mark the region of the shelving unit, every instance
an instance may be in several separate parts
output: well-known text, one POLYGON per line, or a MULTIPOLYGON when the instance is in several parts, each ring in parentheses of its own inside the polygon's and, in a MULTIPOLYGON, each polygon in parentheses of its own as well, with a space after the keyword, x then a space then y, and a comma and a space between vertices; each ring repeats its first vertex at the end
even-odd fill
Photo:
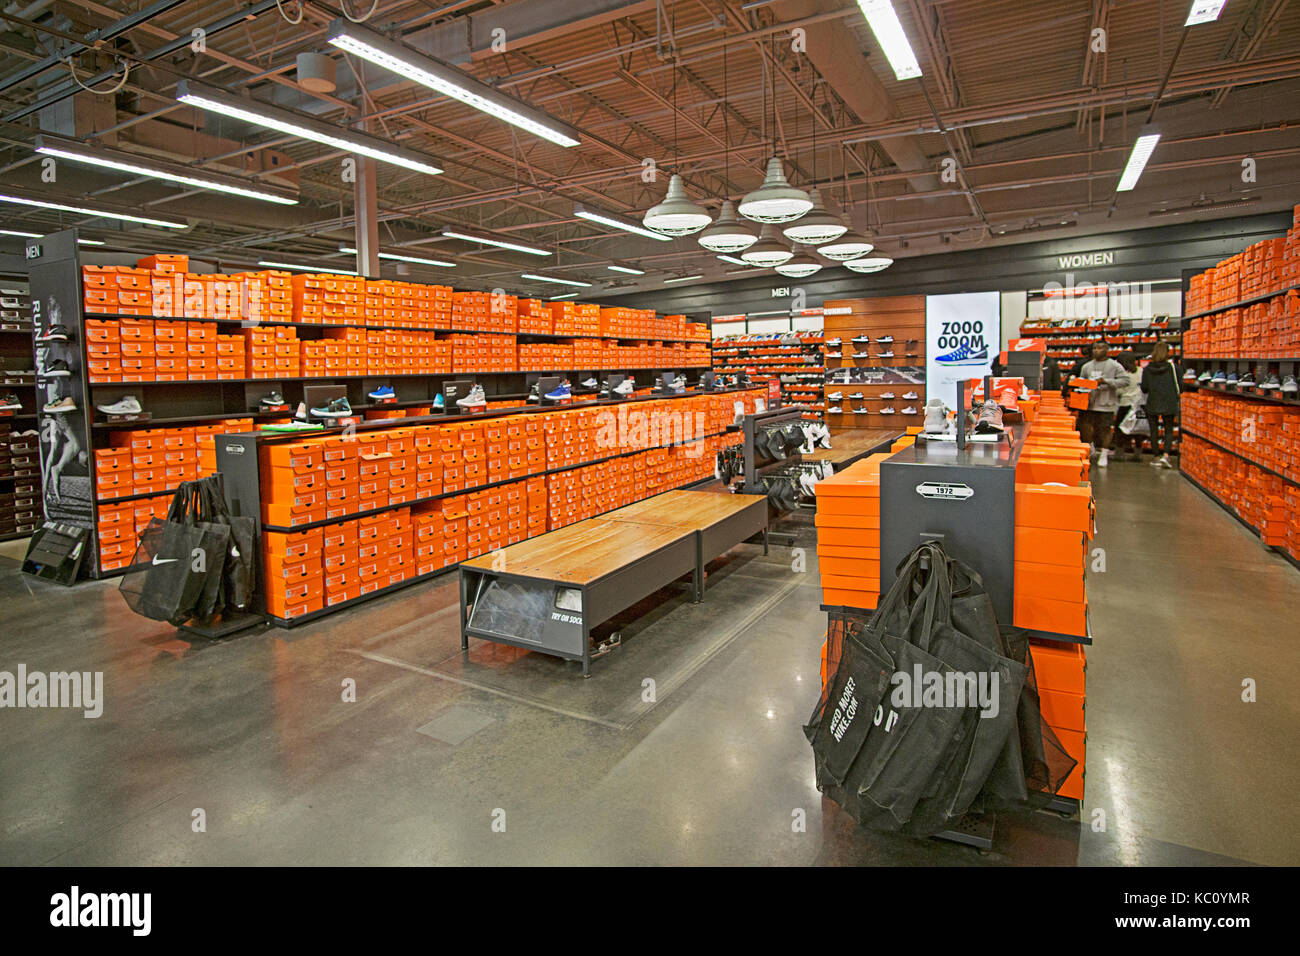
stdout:
POLYGON ((38 412, 31 303, 26 278, 0 277, 0 397, 13 395, 21 405, 20 409, 0 412, 0 542, 30 536, 43 518, 43 508, 41 489, 39 440, 36 434, 38 412))
POLYGON ((757 381, 775 376, 780 381, 782 404, 806 406, 805 419, 822 421, 825 411, 823 388, 825 366, 823 356, 823 334, 810 332, 781 333, 728 336, 715 339, 712 347, 713 371, 721 375, 736 375, 747 373, 757 381))
POLYGON ((823 305, 826 362, 825 391, 827 408, 826 419, 833 432, 848 429, 899 429, 922 423, 926 398, 926 312, 925 295, 827 301, 823 305), (907 369, 908 381, 888 381, 891 369, 907 369), (852 343, 853 337, 868 337, 870 343, 852 343), (837 403, 829 397, 838 391, 842 396, 836 413, 837 403), (875 339, 892 336, 892 343, 877 343, 875 339), (891 351, 895 354, 881 359, 880 353, 891 351), (866 351, 866 357, 854 357, 853 353, 866 351), (909 406, 916 411, 912 414, 903 414, 909 406), (892 406, 894 414, 881 413, 892 406), (859 392, 862 399, 849 398, 859 392), (893 392, 893 399, 881 397, 893 392))
POLYGON ((1182 357, 1182 320, 1176 317, 1159 316, 1151 320, 1110 318, 1056 320, 1051 322, 1028 318, 1019 325, 1021 337, 1045 339, 1047 355, 1056 359, 1063 374, 1073 371, 1084 362, 1083 351, 1097 341, 1103 341, 1117 349, 1133 352, 1139 359, 1149 356, 1156 342, 1165 341, 1170 347, 1170 356, 1176 361, 1182 357))

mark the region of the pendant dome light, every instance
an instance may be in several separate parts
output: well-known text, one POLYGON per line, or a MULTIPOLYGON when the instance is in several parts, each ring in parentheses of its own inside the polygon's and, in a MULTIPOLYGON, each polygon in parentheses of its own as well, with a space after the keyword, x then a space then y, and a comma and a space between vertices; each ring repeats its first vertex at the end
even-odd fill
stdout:
POLYGON ((843 262, 844 266, 854 272, 868 274, 882 271, 894 263, 894 258, 878 254, 873 256, 867 256, 843 262))
MULTIPOLYGON (((717 220, 699 234, 698 241, 703 248, 716 253, 730 253, 742 251, 758 240, 758 232, 755 227, 740 219, 733 202, 729 199, 724 201, 717 220)), ((730 185, 729 168, 729 113, 725 106, 728 94, 727 49, 724 35, 723 57, 724 89, 723 93, 724 133, 724 188, 730 185)))
POLYGON ((775 271, 784 276, 794 278, 803 278, 821 271, 824 265, 813 256, 803 247, 796 243, 793 256, 782 264, 775 266, 775 271))
POLYGON ((819 191, 815 186, 810 192, 809 197, 812 204, 808 212, 783 229, 784 235, 793 242, 816 245, 836 239, 847 231, 847 226, 836 216, 828 211, 824 205, 819 191))
POLYGON ((773 267, 784 263, 793 257, 793 251, 780 240, 780 235, 774 224, 767 224, 762 227, 759 239, 740 254, 740 258, 750 265, 762 267, 773 267))
MULTIPOLYGON (((671 176, 664 200, 647 211, 643 219, 644 227, 668 236, 682 236, 696 233, 710 224, 711 218, 706 209, 690 199, 686 192, 684 183, 680 174, 675 173, 671 176)), ((674 81, 672 102, 674 135, 674 152, 680 165, 680 154, 677 129, 678 117, 676 97, 677 83, 674 81)), ((674 53, 674 67, 678 66, 674 53)), ((674 13, 674 37, 675 33, 675 17, 674 13)))
MULTIPOLYGON (((781 159, 773 154, 767 165, 765 178, 760 187, 745 196, 737 208, 741 216, 760 223, 782 223, 797 219, 812 209, 812 202, 804 191, 792 186, 787 180, 781 159)), ((773 74, 771 98, 773 143, 775 131, 775 79, 773 74)), ((767 87, 765 83, 763 95, 767 96, 767 87)))
POLYGON ((817 252, 824 257, 837 261, 845 261, 861 258, 869 254, 874 248, 874 244, 864 235, 851 228, 839 237, 828 242, 817 246, 817 252))
POLYGON ((668 236, 683 236, 697 232, 709 225, 712 219, 704 208, 689 198, 680 174, 673 174, 664 200, 647 211, 642 222, 647 228, 668 236))
POLYGON ((754 227, 737 216, 735 204, 729 199, 723 203, 718 219, 700 233, 698 239, 701 246, 713 252, 726 253, 738 252, 751 246, 758 240, 758 234, 754 227))

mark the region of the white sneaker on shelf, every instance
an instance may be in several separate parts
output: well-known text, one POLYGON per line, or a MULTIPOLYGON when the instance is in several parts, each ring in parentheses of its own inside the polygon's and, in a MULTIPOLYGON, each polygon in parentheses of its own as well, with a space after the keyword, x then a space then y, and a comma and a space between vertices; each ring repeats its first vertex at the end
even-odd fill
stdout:
POLYGON ((461 408, 470 408, 486 406, 485 392, 480 385, 475 384, 467 395, 457 400, 456 405, 461 408))

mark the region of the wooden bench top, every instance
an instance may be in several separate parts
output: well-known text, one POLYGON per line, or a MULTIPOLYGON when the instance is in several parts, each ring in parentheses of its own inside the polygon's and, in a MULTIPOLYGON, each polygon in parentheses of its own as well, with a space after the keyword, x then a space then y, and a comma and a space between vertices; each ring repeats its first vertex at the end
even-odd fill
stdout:
POLYGON ((903 434, 903 429, 864 428, 833 432, 831 436, 832 449, 816 448, 812 454, 803 456, 805 460, 825 460, 838 464, 860 456, 884 442, 891 441, 903 434))
POLYGON ((682 491, 672 491, 641 501, 596 518, 588 519, 465 561, 462 565, 467 569, 549 580, 584 586, 758 503, 767 501, 764 496, 682 491))

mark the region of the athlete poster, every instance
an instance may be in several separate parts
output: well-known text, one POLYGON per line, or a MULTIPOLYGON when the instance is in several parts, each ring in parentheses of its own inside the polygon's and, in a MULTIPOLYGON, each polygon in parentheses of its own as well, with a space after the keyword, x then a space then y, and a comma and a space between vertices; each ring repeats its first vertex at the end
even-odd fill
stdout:
POLYGON ((955 408, 958 394, 956 383, 990 374, 992 362, 997 358, 1001 341, 1000 293, 990 292, 932 295, 926 297, 926 315, 927 397, 940 397, 949 408, 955 408))

